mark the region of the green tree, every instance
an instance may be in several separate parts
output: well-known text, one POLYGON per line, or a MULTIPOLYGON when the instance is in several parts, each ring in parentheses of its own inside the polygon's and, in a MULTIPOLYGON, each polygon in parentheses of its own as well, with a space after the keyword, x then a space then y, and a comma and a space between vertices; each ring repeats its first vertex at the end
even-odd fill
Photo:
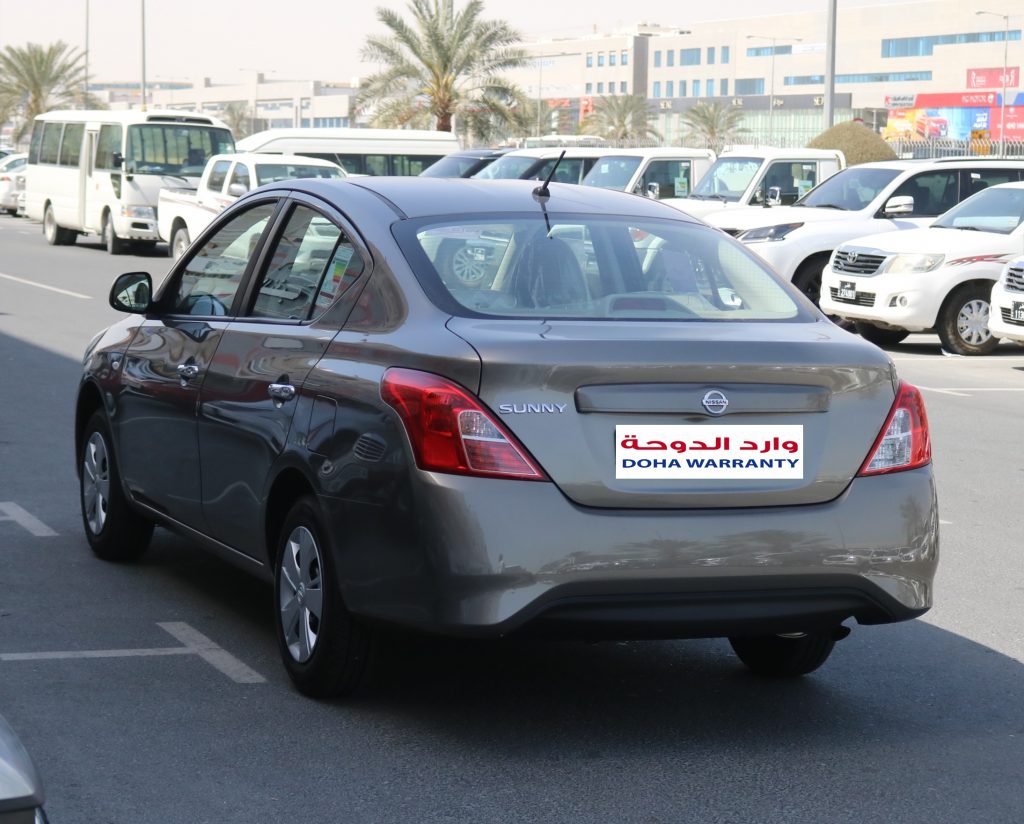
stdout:
POLYGON ((896 159, 896 154, 884 139, 861 123, 849 121, 834 126, 818 135, 808 144, 808 148, 829 149, 837 149, 843 151, 849 166, 867 162, 896 159))
POLYGON ((701 101, 696 103, 681 116, 681 124, 685 131, 685 139, 689 142, 702 144, 716 153, 720 153, 729 144, 734 142, 748 130, 742 128, 743 113, 740 109, 722 103, 701 101))
POLYGON ((251 107, 244 101, 232 101, 226 105, 221 113, 221 118, 228 126, 235 137, 240 138, 248 136, 258 131, 257 125, 251 107))
POLYGON ((83 108, 99 108, 103 105, 85 90, 87 80, 82 52, 61 41, 46 45, 31 43, 21 46, 7 46, 0 54, 0 111, 6 111, 19 125, 14 132, 17 140, 36 116, 53 109, 74 107, 83 108))
POLYGON ((652 126, 655 113, 644 97, 639 95, 620 95, 602 97, 595 103, 593 112, 585 118, 582 129, 584 133, 596 135, 609 140, 641 140, 647 138, 661 139, 660 133, 652 126))
POLYGON ((371 36, 360 54, 364 61, 380 64, 384 67, 365 79, 355 102, 360 110, 373 110, 391 122, 417 122, 412 114, 422 108, 430 115, 437 130, 453 131, 453 121, 482 109, 489 113, 488 121, 498 123, 515 122, 515 105, 523 96, 517 86, 501 76, 502 72, 522 66, 527 58, 525 52, 517 46, 521 36, 504 21, 482 20, 483 0, 470 0, 462 10, 455 10, 454 0, 410 0, 407 15, 385 8, 376 8, 377 19, 390 31, 387 36, 371 36))

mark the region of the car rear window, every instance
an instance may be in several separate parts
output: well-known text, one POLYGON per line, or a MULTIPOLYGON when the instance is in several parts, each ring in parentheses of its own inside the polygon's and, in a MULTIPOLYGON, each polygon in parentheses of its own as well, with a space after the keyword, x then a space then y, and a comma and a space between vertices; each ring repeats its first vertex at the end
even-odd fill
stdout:
POLYGON ((454 314, 525 318, 537 317, 594 319, 778 321, 812 317, 764 263, 728 236, 707 226, 682 221, 610 216, 552 216, 539 213, 535 215, 509 215, 485 219, 474 217, 405 221, 395 226, 400 245, 430 294, 441 296, 441 305, 454 314))

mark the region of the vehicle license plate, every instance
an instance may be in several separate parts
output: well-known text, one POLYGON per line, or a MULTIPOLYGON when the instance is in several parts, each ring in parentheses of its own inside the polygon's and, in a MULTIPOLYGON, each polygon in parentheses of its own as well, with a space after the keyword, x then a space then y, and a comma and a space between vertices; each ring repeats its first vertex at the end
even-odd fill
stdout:
POLYGON ((637 480, 712 479, 754 479, 759 480, 802 479, 804 475, 803 425, 616 425, 616 479, 637 480))
POLYGON ((837 295, 838 299, 845 300, 856 300, 856 290, 855 283, 842 281, 841 280, 837 295))
POLYGON ((1012 302, 1011 309, 1011 320, 1024 321, 1024 302, 1012 302))

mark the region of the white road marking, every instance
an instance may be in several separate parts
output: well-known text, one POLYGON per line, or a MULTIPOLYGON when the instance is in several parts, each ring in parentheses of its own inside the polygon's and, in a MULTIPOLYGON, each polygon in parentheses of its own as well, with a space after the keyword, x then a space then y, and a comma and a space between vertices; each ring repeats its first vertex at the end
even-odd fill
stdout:
POLYGON ((265 678, 186 623, 182 622, 164 622, 157 625, 185 645, 180 647, 127 649, 58 651, 38 652, 0 653, 0 662, 100 659, 197 655, 233 681, 248 684, 265 683, 265 678))
POLYGON ((58 533, 14 502, 0 502, 0 521, 13 521, 21 526, 35 537, 56 537, 58 533))
POLYGON ((163 629, 182 643, 190 650, 237 683, 265 683, 265 678, 216 644, 210 639, 184 622, 165 622, 157 624, 163 629))
POLYGON ((994 388, 986 387, 955 387, 951 388, 934 389, 931 391, 962 392, 1024 392, 1024 387, 998 387, 994 388))
POLYGON ((968 393, 952 390, 928 387, 916 384, 917 388, 922 390, 963 397, 971 397, 968 393))
POLYGON ((0 277, 9 280, 34 287, 85 300, 92 300, 90 296, 75 292, 39 283, 7 274, 0 273, 0 277))

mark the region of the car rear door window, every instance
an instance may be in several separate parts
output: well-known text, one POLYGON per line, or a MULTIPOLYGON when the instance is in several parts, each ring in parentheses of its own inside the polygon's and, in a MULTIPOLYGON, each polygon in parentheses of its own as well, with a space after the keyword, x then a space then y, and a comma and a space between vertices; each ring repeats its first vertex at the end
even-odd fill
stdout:
POLYGON ((229 190, 232 185, 239 185, 243 187, 245 191, 251 190, 250 174, 247 164, 243 162, 237 162, 232 170, 229 185, 229 190))
POLYGON ((207 179, 205 188, 216 193, 220 193, 224 187, 231 161, 225 160, 216 161, 207 179))
POLYGON ((894 194, 895 197, 910 196, 914 198, 913 217, 933 217, 941 214, 959 203, 959 173, 950 169, 919 174, 905 181, 894 194))
POLYGON ((260 203, 240 214, 236 214, 194 253, 184 264, 177 283, 170 292, 168 312, 175 315, 216 316, 229 315, 237 292, 254 254, 276 208, 276 201, 260 203))
POLYGON ((326 308, 354 282, 363 271, 362 259, 343 230, 321 213, 302 205, 296 205, 272 251, 248 316, 254 317, 301 321, 326 308))

